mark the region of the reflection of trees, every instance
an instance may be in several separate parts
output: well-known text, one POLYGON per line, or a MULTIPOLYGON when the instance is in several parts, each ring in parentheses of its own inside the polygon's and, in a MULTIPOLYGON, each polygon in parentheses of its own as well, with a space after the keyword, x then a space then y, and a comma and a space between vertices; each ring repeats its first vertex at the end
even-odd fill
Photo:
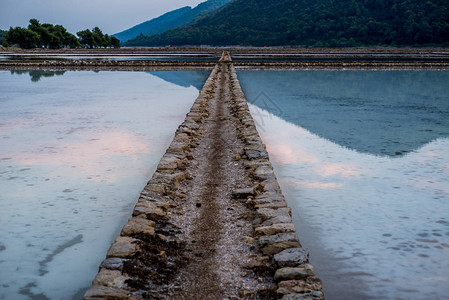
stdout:
POLYGON ((62 76, 67 71, 54 71, 34 70, 17 70, 13 71, 12 69, 11 74, 16 74, 20 75, 25 74, 29 74, 30 77, 32 82, 37 82, 43 77, 47 77, 62 76))

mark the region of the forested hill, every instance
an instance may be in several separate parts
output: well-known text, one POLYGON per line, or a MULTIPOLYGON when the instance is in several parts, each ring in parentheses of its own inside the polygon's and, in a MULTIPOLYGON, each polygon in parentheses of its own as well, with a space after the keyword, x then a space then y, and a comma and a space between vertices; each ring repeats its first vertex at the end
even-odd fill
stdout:
POLYGON ((171 44, 180 45, 251 45, 255 46, 274 45, 337 46, 382 45, 423 45, 436 44, 449 46, 449 0, 277 0, 235 0, 214 13, 198 19, 194 22, 184 27, 168 31, 162 34, 148 37, 143 36, 133 40, 131 45, 152 46, 158 46, 171 44))
POLYGON ((188 6, 169 12, 161 16, 137 25, 129 29, 113 35, 118 38, 123 42, 136 37, 142 34, 148 36, 164 32, 170 29, 176 28, 187 24, 198 17, 213 11, 232 1, 230 0, 208 0, 192 8, 188 6))

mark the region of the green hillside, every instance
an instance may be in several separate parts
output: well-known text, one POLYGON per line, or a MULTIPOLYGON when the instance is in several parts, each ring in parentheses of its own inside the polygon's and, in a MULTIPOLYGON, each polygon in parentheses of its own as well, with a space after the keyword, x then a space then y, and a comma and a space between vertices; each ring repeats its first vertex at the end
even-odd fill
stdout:
POLYGON ((158 46, 170 44, 183 45, 251 45, 255 46, 274 45, 335 46, 386 45, 449 45, 449 0, 424 1, 420 0, 281 0, 274 1, 264 0, 235 0, 214 13, 198 19, 186 26, 153 36, 142 36, 132 41, 129 45, 151 46, 158 46))
POLYGON ((194 8, 187 6, 167 13, 161 16, 137 25, 129 29, 113 35, 118 38, 123 42, 135 38, 142 34, 148 36, 164 32, 171 29, 186 25, 198 17, 213 11, 232 1, 230 0, 208 0, 208 1, 201 3, 194 8))

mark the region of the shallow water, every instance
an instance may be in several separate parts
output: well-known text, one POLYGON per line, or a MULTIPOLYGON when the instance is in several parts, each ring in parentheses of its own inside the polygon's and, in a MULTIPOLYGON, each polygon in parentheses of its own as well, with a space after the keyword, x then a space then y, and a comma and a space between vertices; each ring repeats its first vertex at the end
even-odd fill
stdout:
POLYGON ((266 144, 284 193, 293 211, 293 215, 303 246, 311 250, 311 260, 323 282, 327 299, 446 299, 449 281, 449 110, 448 72, 329 71, 257 72, 238 72, 238 74, 247 97, 260 134, 266 144))
POLYGON ((111 243, 130 215, 140 192, 154 171, 160 158, 169 144, 178 125, 182 122, 198 93, 197 87, 191 86, 181 87, 157 77, 194 76, 196 86, 209 72, 96 72, 12 72, 0 71, 0 295, 0 299, 60 299, 81 298, 85 289, 90 285, 111 243))

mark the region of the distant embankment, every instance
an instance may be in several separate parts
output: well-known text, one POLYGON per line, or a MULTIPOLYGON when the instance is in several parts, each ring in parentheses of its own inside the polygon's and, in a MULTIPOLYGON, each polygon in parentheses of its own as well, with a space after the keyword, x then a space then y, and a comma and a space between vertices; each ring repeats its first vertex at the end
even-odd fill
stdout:
MULTIPOLYGON (((401 57, 393 57, 381 60, 368 57, 362 58, 351 58, 345 57, 340 60, 334 58, 327 60, 326 57, 315 56, 298 60, 297 57, 292 57, 292 61, 284 58, 282 61, 277 61, 275 56, 262 60, 255 59, 251 61, 251 57, 241 61, 235 61, 233 66, 243 69, 295 69, 299 70, 318 69, 340 70, 345 69, 373 69, 396 70, 413 70, 420 69, 445 70, 449 69, 449 59, 439 59, 433 60, 425 58, 409 58, 408 60, 401 57)), ((99 70, 142 71, 173 70, 208 70, 214 68, 216 62, 208 60, 150 60, 152 59, 140 60, 136 59, 130 60, 65 59, 61 60, 44 58, 43 60, 25 58, 21 60, 0 60, 0 70, 99 70)))

